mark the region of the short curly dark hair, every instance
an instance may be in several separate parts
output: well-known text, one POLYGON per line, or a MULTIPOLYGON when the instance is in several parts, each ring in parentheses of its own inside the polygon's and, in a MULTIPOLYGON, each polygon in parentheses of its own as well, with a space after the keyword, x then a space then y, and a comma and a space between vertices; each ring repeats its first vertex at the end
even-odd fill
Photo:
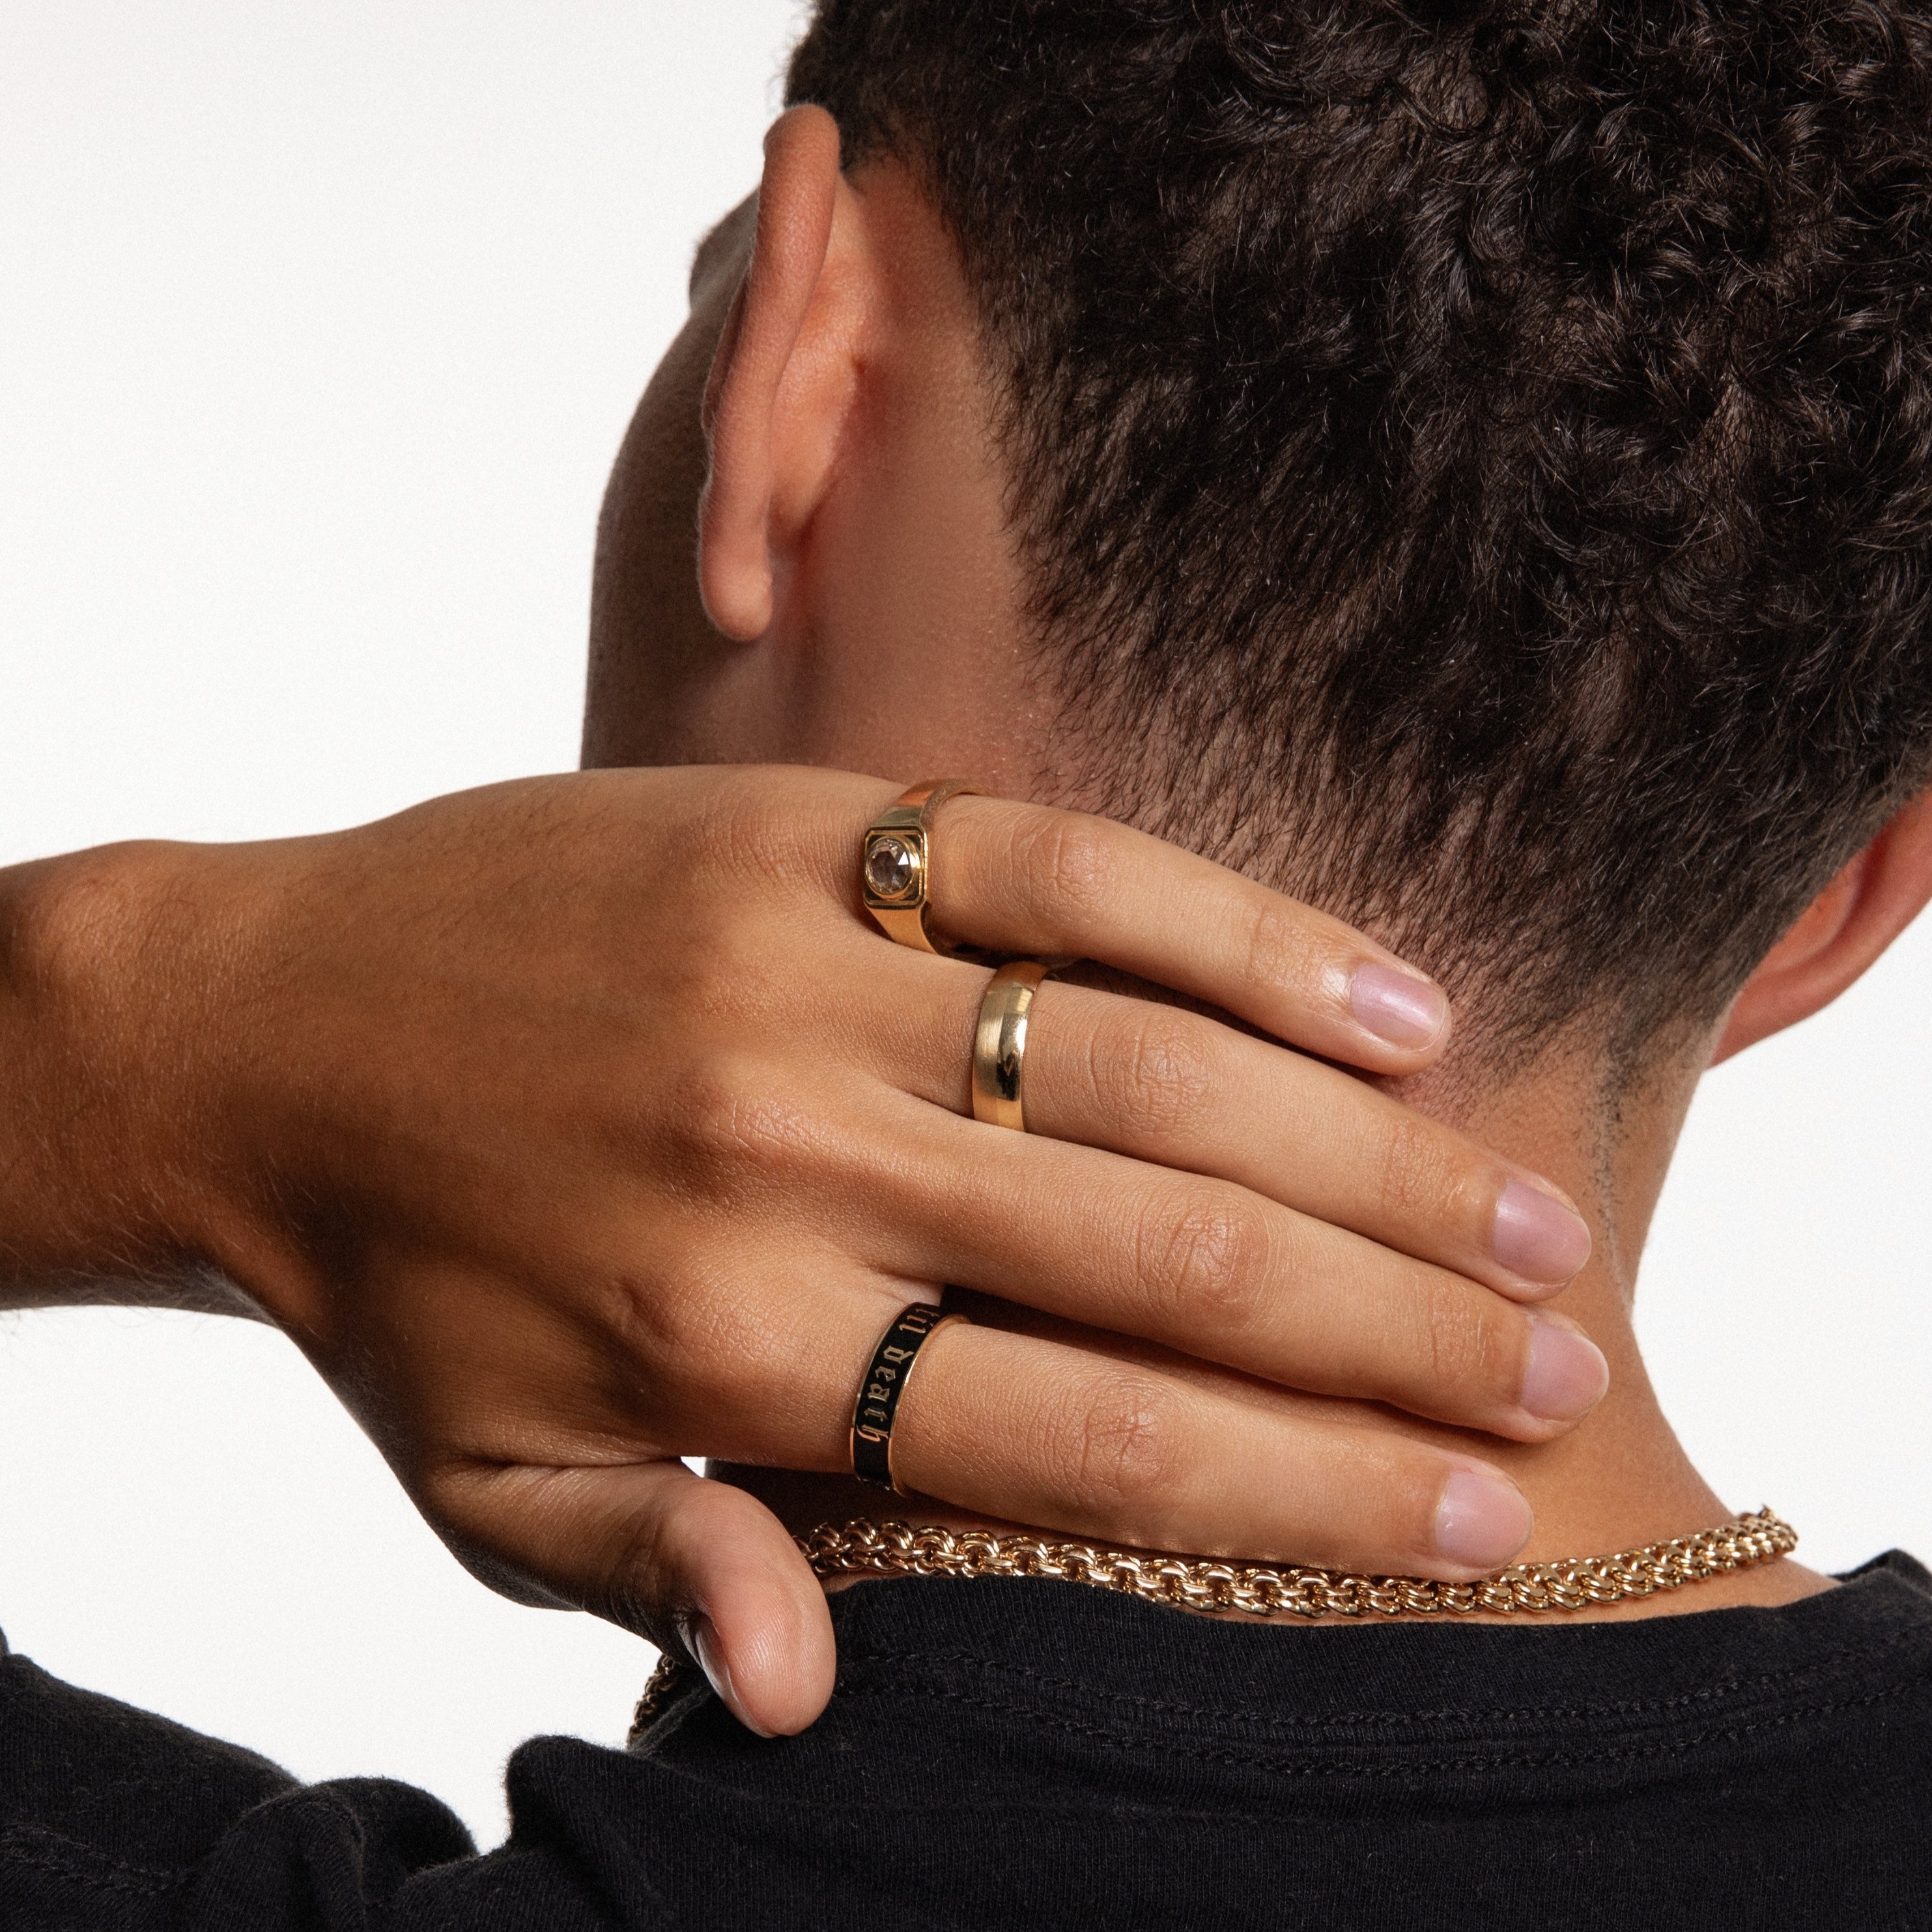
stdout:
POLYGON ((1456 988, 1484 989, 1492 1042, 1520 1049, 1583 1015, 1610 1021, 1630 1044, 1674 1020, 1708 1022, 1816 890, 1928 776, 1932 685, 1932 22, 1888 0, 823 0, 791 63, 788 94, 833 112, 852 167, 885 152, 916 170, 956 237, 980 302, 1042 639, 1064 681, 1076 788, 1107 808, 1238 862, 1382 932, 1456 988))

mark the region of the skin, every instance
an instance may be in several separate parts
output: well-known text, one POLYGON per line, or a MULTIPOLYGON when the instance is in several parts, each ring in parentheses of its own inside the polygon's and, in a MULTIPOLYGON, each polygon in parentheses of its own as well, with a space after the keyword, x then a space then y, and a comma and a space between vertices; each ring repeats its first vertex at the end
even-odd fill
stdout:
MULTIPOLYGON (((841 175, 836 128, 820 110, 797 109, 773 128, 760 196, 726 218, 698 254, 689 321, 641 402, 612 478, 602 529, 584 758, 593 766, 766 758, 914 777, 969 772, 1012 796, 1078 805, 1079 756, 1060 736, 1044 659, 1026 649, 1024 582, 1002 513, 1004 482, 970 296, 944 227, 910 177, 888 163, 841 175)), ((1636 1346, 1630 1315, 1642 1244, 1687 1107, 1705 1066, 1816 1011, 1855 980, 1932 895, 1932 812, 1921 800, 1900 812, 1798 921, 1708 1033, 1658 1046, 1642 1079, 1612 1105, 1603 1044, 1583 1030, 1507 1084, 1478 1077, 1455 1058, 1386 1083, 1411 1105, 1552 1180, 1580 1205, 1594 1237, 1590 1259, 1554 1304, 1589 1333, 1608 1358, 1610 1392, 1579 1426, 1534 1442, 1501 1443, 1383 1407, 1274 1387, 1174 1354, 1149 1320, 1129 1342, 974 1298, 977 1324, 934 1338, 894 1436, 902 1480, 960 1504, 959 1459, 1016 1426, 989 1324, 1111 1354, 1130 1390, 1149 1369, 1278 1418, 1346 1422, 1362 1438, 1478 1454, 1508 1471, 1534 1508, 1528 1560, 1612 1551, 1699 1530, 1733 1513, 1693 1468, 1658 1405, 1636 1346)), ((1099 1479, 1148 1545, 1177 1547, 1163 1501, 1187 1482, 1170 1406, 1130 1399, 1099 1479)), ((907 1514, 906 1504, 847 1481, 736 1466, 723 1471, 799 1529, 824 1520, 907 1514)), ((1195 1344, 1196 1355, 1230 1361, 1226 1332, 1252 1332, 1294 1297, 1294 1275, 1263 1260, 1203 1270, 1190 1292, 1227 1319, 1222 1341, 1195 1344)), ((1634 1617, 1783 1602, 1828 1586, 1788 1560, 1604 1614, 1634 1617)), ((1030 1052, 1042 1064, 1058 1033, 1078 1026, 1082 989, 1049 982, 1036 1004, 1030 1052)), ((1165 1089, 1157 1053, 1114 1090, 1127 1112, 1165 1089)), ((759 1700, 710 1656, 706 1666, 748 1723, 770 1727, 759 1700)), ((916 1516, 959 1525, 1024 1518, 932 1502, 916 1516)))
MULTIPOLYGON (((886 171, 842 181, 830 125, 807 111, 778 124, 764 194, 700 254, 692 322, 652 386, 614 476, 601 542, 586 761, 620 769, 487 788, 346 833, 246 847, 116 847, 0 874, 0 1306, 115 1300, 217 1310, 280 1325, 358 1415, 434 1528, 478 1575, 521 1600, 587 1609, 698 1654, 748 1724, 796 1730, 824 1706, 834 1664, 825 1600, 785 1525, 856 1508, 836 1487, 854 1387, 890 1313, 956 1282, 984 1318, 939 1337, 899 1436, 902 1467, 958 1520, 1022 1520, 1108 1540, 1458 1577, 1508 1560, 1538 1526, 1532 1552, 1608 1547, 1713 1518, 1642 1388, 1622 1303, 1700 1051, 1670 1064, 1608 1133, 1588 1046, 1513 1094, 1474 1094, 1448 1061, 1447 1008, 1370 939, 1174 848, 1055 808, 1082 802, 1026 633, 970 309, 945 238, 909 184, 886 171), (1028 1136, 967 1120, 964 1054, 985 970, 891 947, 864 922, 851 876, 861 829, 905 781, 952 770, 1006 795, 944 808, 940 915, 952 937, 1004 952, 1079 956, 1112 973, 1044 991, 1028 1066, 1028 1136), (1557 1447, 1604 1394, 1604 1360, 1550 1305, 1589 1244, 1544 1177, 1567 1184, 1598 1232, 1597 1256, 1562 1303, 1600 1334, 1615 1389, 1567 1460, 1557 1447), (1366 1028, 1358 995, 1371 973, 1394 974, 1432 1018, 1405 1040, 1366 1028), (1502 1239, 1511 1191, 1542 1206, 1540 1250, 1502 1239), (761 1472, 742 1484, 693 1477, 688 1455, 761 1472), (1448 1485, 1468 1477, 1488 1502, 1444 1522, 1448 1485), (1551 1345, 1569 1368, 1529 1388, 1551 1345)), ((1736 1039, 1802 1018, 1853 976, 1925 897, 1926 838, 1903 815, 1738 1003, 1736 1039)))
POLYGON ((1032 686, 970 324, 950 256, 914 201, 880 199, 879 247, 831 247, 836 215, 853 207, 820 116, 782 124, 758 258, 728 331, 750 218, 706 251, 694 326, 670 357, 613 488, 598 586, 591 761, 648 763, 463 794, 346 833, 243 846, 118 846, 0 873, 0 1307, 115 1300, 229 1312, 281 1328, 357 1416, 431 1525, 476 1574, 520 1601, 586 1610, 701 1657, 755 1726, 796 1730, 824 1707, 835 1662, 824 1596, 782 1520, 746 1487, 696 1478, 685 1456, 827 1477, 847 1466, 852 1395, 878 1337, 901 1306, 955 1283, 999 1316, 942 1338, 904 1445, 923 1486, 956 1508, 1109 1540, 1466 1578, 1508 1559, 1531 1532, 1529 1505, 1491 1450, 1562 1435, 1603 1394, 1603 1357, 1548 1301, 1585 1258, 1588 1230, 1539 1175, 1341 1070, 1399 1078, 1433 1065, 1450 1039, 1447 1001, 1370 938, 1192 854, 1044 803, 1048 694, 1032 686), (951 767, 1008 795, 944 808, 940 913, 953 937, 1000 952, 1076 956, 1107 970, 1048 990, 1027 1080, 1036 1135, 1006 1135, 967 1118, 966 1054, 986 969, 890 946, 857 904, 853 865, 862 829, 910 776, 951 767), (1389 1432, 1372 1402, 1466 1428, 1455 1443, 1389 1432), (1363 994, 1406 988, 1394 1033, 1363 994), (704 578, 690 538, 702 490, 704 578), (1151 982, 1180 1004, 1123 997, 1151 982))
MULTIPOLYGON (((580 1608, 710 1655, 764 1729, 802 1727, 829 1696, 834 1658, 824 1595, 781 1520, 743 1489, 694 1476, 686 1456, 826 1472, 847 1467, 851 1396, 878 1337, 902 1305, 952 1282, 1233 1362, 1250 1373, 1546 1440, 1600 1392, 1595 1351, 1532 1309, 1574 1270, 1588 1234, 1536 1178, 1323 1064, 1198 1017, 1078 987, 1032 1088, 1046 1137, 1009 1136, 967 1120, 964 1058, 986 970, 890 945, 864 920, 851 878, 860 831, 898 788, 844 773, 762 766, 668 768, 524 782, 441 800, 356 832, 257 846, 110 848, 0 878, 0 1077, 13 1101, 0 1144, 0 1306, 117 1300, 255 1315, 288 1333, 362 1423, 430 1522, 476 1574, 520 1601, 580 1608), (1244 1332, 1192 1286, 1257 1239, 1306 1279, 1288 1318, 1244 1332), (1497 1250, 1498 1200, 1525 1191, 1574 1240, 1538 1270, 1497 1250), (1216 1053, 1215 1105, 1159 1114, 1123 1094, 1216 1053), (1532 1405, 1523 1366, 1539 1334, 1582 1352, 1585 1384, 1532 1405)), ((1528 1512, 1512 1484, 1479 1456, 1365 1436, 1352 1419, 1273 1414, 1164 1376, 1129 1383, 1105 1355, 984 1330, 955 1364, 969 1386, 992 1372, 1034 1421, 988 1436, 962 1408, 930 1444, 929 1485, 965 1507, 1042 1518, 1078 1532, 1475 1574, 1521 1543, 1528 1512), (1130 1452, 1150 1403, 1166 1412, 1194 1476, 1155 1522, 1103 1476, 1111 1444, 1130 1452), (1458 1474, 1488 1483, 1503 1512, 1478 1548, 1443 1542, 1440 1499, 1458 1474)), ((1427 1064, 1438 1043, 1394 1046, 1362 1029, 1350 988, 1393 962, 1348 928, 1129 829, 995 800, 946 823, 949 916, 980 945, 1108 960, 1327 1057, 1389 1070, 1427 1064)))

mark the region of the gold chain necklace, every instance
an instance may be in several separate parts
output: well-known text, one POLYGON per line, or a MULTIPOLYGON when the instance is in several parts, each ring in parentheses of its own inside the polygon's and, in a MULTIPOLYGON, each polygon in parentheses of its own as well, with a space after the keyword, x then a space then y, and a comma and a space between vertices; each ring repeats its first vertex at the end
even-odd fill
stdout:
MULTIPOLYGON (((820 1578, 843 1576, 1016 1576, 1076 1582, 1207 1614, 1235 1611, 1263 1617, 1463 1616, 1480 1612, 1547 1615, 1648 1597, 1790 1554, 1798 1542, 1796 1532, 1767 1508, 1702 1532, 1612 1555, 1516 1565, 1472 1583, 1353 1574, 1302 1566, 1280 1569, 1208 1560, 1150 1556, 1091 1544, 862 1520, 820 1526, 796 1541, 820 1578)), ((634 1741, 660 1712, 687 1665, 665 1653, 638 1704, 631 1733, 634 1741)))
POLYGON ((1304 1617, 1546 1612, 1571 1610, 1648 1596, 1786 1555, 1797 1546, 1796 1533, 1768 1508, 1696 1534, 1610 1556, 1516 1565, 1472 1583, 1350 1574, 1306 1567, 1278 1569, 1208 1560, 1152 1556, 1084 1543, 862 1520, 820 1526, 798 1541, 819 1576, 1019 1576, 1078 1582, 1194 1611, 1304 1617))

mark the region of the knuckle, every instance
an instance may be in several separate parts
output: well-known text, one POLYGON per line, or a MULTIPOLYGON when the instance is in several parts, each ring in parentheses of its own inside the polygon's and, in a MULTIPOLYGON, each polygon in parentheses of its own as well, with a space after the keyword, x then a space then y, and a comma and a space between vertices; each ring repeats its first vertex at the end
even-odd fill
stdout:
POLYGON ((658 969, 664 999, 679 1015, 682 1036, 698 1054, 743 1052, 746 1041, 796 1036, 798 994, 796 972, 788 978, 781 970, 772 943, 772 910, 769 899, 748 896, 706 907, 686 924, 687 954, 678 964, 658 969))
POLYGON ((748 770, 725 775, 718 781, 687 834, 689 875, 724 881, 762 896, 790 893, 836 881, 840 860, 850 850, 852 877, 856 879, 856 838, 842 838, 796 789, 761 771, 748 770))
POLYGON ((752 784, 728 778, 714 788, 686 835, 691 856, 710 865, 736 864, 758 857, 770 849, 770 835, 778 829, 765 795, 752 784))
POLYGON ((1291 986, 1312 979, 1316 974, 1318 946, 1310 930, 1306 909, 1274 893, 1260 892, 1247 928, 1244 970, 1247 984, 1291 986))
POLYGON ((1103 906, 1114 889, 1118 850, 1118 839, 1104 821, 1071 813, 1051 812, 1027 816, 1014 831, 1010 856, 1012 876, 1024 880, 1031 895, 1043 908, 1064 916, 1093 914, 1103 906))
POLYGON ((624 1417, 627 1440, 651 1454, 748 1458, 767 1444, 770 1425, 796 1408, 801 1364, 823 1348, 827 1324, 821 1288, 825 1252, 790 1228, 746 1240, 741 1226, 724 1241, 716 1215, 701 1208, 687 1226, 654 1232, 654 1258, 648 1268, 614 1265, 590 1279, 589 1310, 598 1336, 597 1370, 610 1410, 624 1417))
POLYGON ((799 1179, 811 1158, 818 1136, 810 1114, 787 1096, 765 1070, 747 1056, 719 1056, 686 1075, 682 1104, 675 1117, 674 1162, 676 1173, 686 1186, 710 1201, 726 1204, 742 1202, 776 1184, 799 1179))
POLYGON ((609 1622, 642 1636, 662 1648, 672 1643, 675 1632, 666 1556, 667 1525, 658 1511, 626 1520, 597 1552, 584 1591, 584 1609, 609 1622))
POLYGON ((656 1228, 649 1264, 640 1266, 626 1257, 585 1273, 587 1306, 600 1331, 604 1360, 618 1372, 623 1404, 651 1417, 656 1426, 675 1426, 688 1403, 687 1389, 701 1376, 716 1351, 714 1332, 718 1325, 718 1300, 701 1249, 675 1230, 668 1240, 656 1228))
POLYGON ((1202 1028, 1183 1016, 1154 1008, 1097 1031, 1094 1047, 1093 1086, 1101 1108, 1108 1118, 1131 1119, 1144 1129, 1160 1135, 1174 1135, 1198 1119, 1209 1106, 1212 1084, 1210 1053, 1202 1028))
POLYGON ((1234 1190, 1216 1190, 1187 1198, 1179 1210, 1150 1211, 1142 1225, 1138 1256, 1142 1280, 1190 1336, 1204 1327, 1214 1331, 1243 1326, 1254 1316, 1271 1273, 1274 1244, 1269 1223, 1258 1203, 1250 1203, 1234 1190))
POLYGON ((1439 1216, 1456 1204, 1460 1178, 1430 1124, 1414 1117, 1399 1115, 1385 1126, 1377 1169, 1377 1190, 1385 1208, 1405 1217, 1420 1214, 1439 1216))
POLYGON ((1121 1376, 1099 1388, 1083 1384, 1064 1410, 1052 1435, 1049 1462, 1058 1490, 1078 1507, 1110 1520, 1133 1512, 1166 1494, 1176 1473, 1176 1434, 1168 1400, 1145 1378, 1121 1376))
POLYGON ((1423 1318, 1432 1380, 1441 1388, 1470 1394, 1513 1391, 1520 1377, 1524 1340, 1519 1333, 1521 1320, 1510 1321, 1484 1292, 1444 1280, 1431 1280, 1425 1292, 1423 1318))

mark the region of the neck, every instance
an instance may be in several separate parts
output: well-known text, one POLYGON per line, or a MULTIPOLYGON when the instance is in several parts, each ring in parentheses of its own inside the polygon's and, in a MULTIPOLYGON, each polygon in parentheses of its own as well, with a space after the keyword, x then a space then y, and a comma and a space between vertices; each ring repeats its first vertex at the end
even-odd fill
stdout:
MULTIPOLYGON (((1611 1103, 1593 1060, 1553 1056, 1520 1080, 1472 1092, 1450 1065, 1400 1090, 1407 1102, 1444 1118, 1564 1187, 1591 1221, 1596 1242, 1591 1263, 1553 1304, 1586 1328, 1610 1361, 1611 1385, 1600 1406, 1568 1436, 1537 1446, 1508 1443, 1376 1409, 1362 1412, 1370 1424, 1472 1451, 1504 1468, 1521 1486, 1535 1511, 1535 1532, 1518 1561, 1543 1562, 1629 1550, 1704 1529, 1774 1498, 1719 1498, 1693 1466, 1660 1407, 1636 1341, 1633 1317, 1639 1258, 1702 1059, 1672 1066, 1611 1103)), ((796 1531, 826 1520, 904 1517, 956 1526, 1010 1528, 945 1506, 908 1502, 844 1480, 735 1468, 716 1471, 759 1494, 796 1531)), ((1638 1616, 1787 1601, 1828 1586, 1825 1580, 1786 1559, 1594 1615, 1638 1616)), ((1001 1320, 1000 1306, 974 1298, 974 1318, 1001 1320)))
POLYGON ((1552 1054, 1519 1080, 1463 1090, 1454 1064, 1410 1084, 1401 1097, 1424 1110, 1448 1118, 1474 1138, 1529 1165, 1568 1191, 1591 1222, 1594 1242, 1589 1264, 1551 1305, 1580 1322, 1610 1362, 1610 1388, 1598 1408, 1571 1432, 1546 1444, 1520 1445, 1402 1421, 1406 1432, 1457 1441, 1505 1468, 1521 1485, 1535 1510, 1536 1528, 1522 1560, 1537 1561, 1630 1548, 1708 1526, 1734 1513, 1695 1470, 1660 1406, 1637 1346, 1634 1318, 1639 1264, 1654 1211, 1695 1085, 1701 1057, 1671 1063, 1612 1100, 1596 1055, 1552 1054))

